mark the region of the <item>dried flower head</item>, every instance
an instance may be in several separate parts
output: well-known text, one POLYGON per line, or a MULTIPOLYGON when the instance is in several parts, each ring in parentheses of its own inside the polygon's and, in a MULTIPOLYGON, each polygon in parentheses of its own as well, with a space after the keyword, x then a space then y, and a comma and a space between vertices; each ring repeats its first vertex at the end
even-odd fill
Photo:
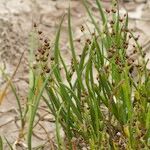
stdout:
POLYGON ((81 32, 84 32, 85 29, 83 25, 81 27, 81 32))
POLYGON ((37 26, 37 24, 35 23, 33 23, 33 27, 36 28, 37 26))

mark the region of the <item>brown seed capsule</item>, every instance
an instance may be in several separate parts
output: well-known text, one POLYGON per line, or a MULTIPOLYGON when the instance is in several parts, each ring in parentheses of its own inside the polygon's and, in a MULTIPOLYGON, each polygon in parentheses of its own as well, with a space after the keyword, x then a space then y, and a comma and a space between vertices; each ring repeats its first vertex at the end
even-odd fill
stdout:
POLYGON ((54 59, 54 57, 51 57, 51 61, 55 60, 54 59))
POLYGON ((142 57, 145 57, 146 55, 145 51, 144 53, 143 51, 142 57))
POLYGON ((47 48, 45 45, 43 48, 46 52, 47 48))
POLYGON ((36 22, 35 24, 34 22, 33 27, 35 27, 36 29, 37 25, 36 22))
POLYGON ((113 48, 109 48, 108 51, 111 52, 113 51, 113 48))
POLYGON ((129 57, 128 55, 125 56, 127 60, 129 57))
POLYGON ((125 17, 128 15, 125 13, 124 16, 125 17))
POLYGON ((99 80, 99 75, 97 73, 96 80, 99 80))
POLYGON ((36 61, 39 62, 39 58, 36 58, 36 61))
POLYGON ((134 48, 137 46, 133 45, 134 48))
POLYGON ((38 34, 42 34, 42 31, 38 31, 38 34))
POLYGON ((89 44, 91 44, 91 40, 89 39, 88 39, 85 41, 89 44))
POLYGON ((123 22, 123 19, 121 18, 118 20, 121 22, 123 22))
POLYGON ((79 55, 80 59, 82 55, 80 53, 79 55))
POLYGON ((110 10, 106 8, 105 11, 108 13, 110 13, 110 10))
POLYGON ((81 97, 84 98, 85 97, 84 93, 81 93, 81 97))
POLYGON ((46 48, 50 50, 52 48, 49 46, 46 48))
POLYGON ((128 45, 124 45, 124 49, 128 49, 128 45))
POLYGON ((38 51, 41 52, 43 50, 40 48, 38 48, 38 51))
POLYGON ((117 3, 114 3, 114 6, 117 6, 117 3))
POLYGON ((45 46, 48 47, 49 45, 49 43, 45 43, 45 46))
POLYGON ((95 32, 94 33, 93 31, 92 36, 95 36, 95 32))
POLYGON ((113 54, 110 52, 108 52, 108 58, 112 58, 113 54))
POLYGON ((129 66, 133 64, 134 60, 132 59, 128 59, 128 64, 129 66))
POLYGON ((130 31, 126 28, 125 27, 124 32, 128 32, 130 31))
POLYGON ((42 49, 41 54, 44 55, 45 53, 44 49, 43 51, 42 49))
POLYGON ((133 54, 137 53, 137 51, 138 50, 134 49, 133 54))
POLYGON ((33 66, 34 71, 37 67, 37 65, 35 63, 33 66))
POLYGON ((45 71, 47 69, 47 65, 46 64, 43 68, 45 71))
POLYGON ((43 60, 43 62, 46 62, 48 59, 46 56, 43 60))
POLYGON ((111 13, 116 13, 116 10, 114 9, 110 10, 113 12, 111 13))
POLYGON ((75 68, 73 66, 72 68, 72 72, 75 72, 75 68))
POLYGON ((121 67, 119 67, 118 72, 118 73, 122 73, 122 71, 121 67))
POLYGON ((110 22, 110 24, 114 24, 115 23, 112 19, 110 22))
POLYGON ((46 43, 48 43, 48 40, 46 39, 43 41, 46 43))
POLYGON ((77 39, 77 43, 78 41, 80 44, 81 40, 82 39, 77 39))
POLYGON ((129 39, 133 38, 131 37, 133 36, 129 35, 129 39))
POLYGON ((138 40, 140 36, 138 35, 135 39, 136 42, 138 40))
POLYGON ((136 64, 136 67, 138 68, 142 67, 138 64, 136 64))
POLYGON ((71 71, 69 74, 70 79, 72 77, 73 73, 71 71))
POLYGON ((47 67, 46 73, 49 73, 50 71, 49 67, 48 69, 47 67))
POLYGON ((46 55, 48 58, 49 54, 49 53, 47 53, 46 55))
POLYGON ((44 55, 39 55, 40 60, 42 61, 44 59, 44 55))
POLYGON ((44 71, 43 73, 42 71, 40 75, 43 76, 44 75, 44 71))
POLYGON ((84 32, 85 29, 83 25, 81 27, 81 32, 84 32))

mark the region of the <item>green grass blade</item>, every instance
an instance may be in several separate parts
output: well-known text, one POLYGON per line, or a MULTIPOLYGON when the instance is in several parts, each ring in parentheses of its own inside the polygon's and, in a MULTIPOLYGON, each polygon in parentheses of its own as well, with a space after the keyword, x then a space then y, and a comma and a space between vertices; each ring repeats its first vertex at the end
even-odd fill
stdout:
POLYGON ((0 150, 3 150, 3 141, 1 135, 0 138, 0 150))
POLYGON ((40 89, 39 94, 38 94, 36 98, 35 96, 35 102, 34 102, 32 107, 31 110, 30 118, 29 122, 28 133, 28 149, 31 150, 32 150, 32 133, 34 120, 38 106, 43 93, 47 83, 49 80, 50 75, 52 74, 53 70, 55 67, 54 67, 51 72, 48 76, 48 78, 47 76, 41 88, 40 89))
POLYGON ((91 18, 93 25, 94 23, 95 28, 99 35, 101 32, 101 30, 100 32, 99 26, 95 20, 92 13, 91 13, 87 4, 87 0, 83 0, 83 3, 90 18, 91 18))
MULTIPOLYGON (((60 54, 59 50, 59 46, 60 34, 61 28, 64 18, 64 16, 63 16, 58 29, 56 36, 55 42, 53 43, 55 43, 54 48, 54 58, 56 65, 59 61, 59 52, 60 54)), ((58 66, 57 65, 57 67, 58 67, 58 66)))
POLYGON ((15 95, 18 107, 20 117, 21 121, 21 125, 23 129, 24 123, 24 121, 22 111, 20 100, 16 90, 12 82, 4 71, 0 68, 0 69, 4 76, 6 80, 10 82, 10 86, 12 90, 12 91, 14 94, 15 95))
POLYGON ((10 150, 14 150, 12 146, 9 141, 8 141, 6 137, 5 138, 5 139, 10 149, 10 150))
POLYGON ((104 26, 108 26, 107 25, 106 23, 107 23, 105 15, 102 7, 100 2, 97 0, 96 1, 100 14, 101 18, 102 16, 102 21, 104 26))

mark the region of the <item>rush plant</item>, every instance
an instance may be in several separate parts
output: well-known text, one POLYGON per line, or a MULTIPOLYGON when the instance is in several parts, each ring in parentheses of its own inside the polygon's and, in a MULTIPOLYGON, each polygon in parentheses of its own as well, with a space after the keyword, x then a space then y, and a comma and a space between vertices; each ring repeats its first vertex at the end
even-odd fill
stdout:
MULTIPOLYGON (((128 28, 128 14, 121 15, 116 1, 112 5, 112 9, 108 10, 109 9, 104 10, 99 0, 95 0, 97 5, 101 19, 101 25, 98 24, 90 10, 85 0, 84 5, 91 20, 95 28, 95 32, 91 33, 91 37, 86 40, 81 54, 77 54, 74 44, 72 29, 71 24, 70 9, 68 9, 68 35, 72 60, 70 66, 67 65, 62 55, 59 44, 62 22, 63 24, 63 18, 60 24, 53 47, 50 44, 47 40, 43 40, 40 42, 36 55, 35 53, 36 66, 33 66, 33 73, 34 81, 32 87, 36 88, 33 95, 35 98, 32 102, 31 113, 30 117, 31 117, 28 137, 29 149, 31 149, 31 136, 35 114, 40 100, 43 99, 56 119, 56 132, 58 149, 81 149, 84 147, 95 150, 96 149, 146 149, 150 148, 150 77, 150 73, 146 67, 148 61, 145 61, 145 54, 142 50, 142 48, 138 43, 138 39, 128 28), (65 135, 64 140, 59 132, 61 126, 65 135), (133 46, 132 52, 128 56, 129 45, 133 46), (40 90, 38 91, 37 85, 40 81, 40 90), (45 94, 42 93, 45 89, 45 94), (134 58, 136 55, 136 61, 134 58)), ((83 24, 80 31, 84 32, 85 28, 83 24)), ((41 32, 37 31, 40 36, 41 32)))
MULTIPOLYGON (((101 19, 100 18, 101 23, 99 24, 90 10, 87 1, 83 0, 83 3, 94 27, 95 31, 85 40, 81 55, 77 54, 72 31, 70 9, 68 9, 68 29, 69 45, 72 59, 69 66, 64 60, 59 42, 60 40, 61 28, 64 18, 63 16, 53 45, 51 44, 48 39, 43 38, 42 32, 38 30, 36 23, 34 26, 34 31, 33 36, 40 40, 36 43, 32 42, 31 50, 30 69, 30 86, 28 100, 28 116, 29 120, 28 133, 28 149, 32 150, 32 131, 34 127, 34 120, 40 101, 44 101, 47 107, 54 116, 56 121, 56 129, 57 149, 71 149, 75 150, 84 148, 93 150, 106 149, 131 149, 135 150, 140 149, 150 149, 150 72, 147 68, 147 64, 148 60, 145 60, 145 54, 138 42, 139 37, 135 37, 133 33, 128 27, 128 14, 121 15, 118 7, 117 2, 113 2, 111 10, 103 9, 100 0, 95 0, 101 19), (130 51, 130 55, 128 52, 130 46, 134 47, 130 51), (64 136, 60 135, 60 130, 63 130, 64 136), (32 51, 36 48, 36 52, 32 51), (36 63, 32 63, 34 59, 36 63)), ((86 29, 84 24, 80 29, 83 33, 86 29)))

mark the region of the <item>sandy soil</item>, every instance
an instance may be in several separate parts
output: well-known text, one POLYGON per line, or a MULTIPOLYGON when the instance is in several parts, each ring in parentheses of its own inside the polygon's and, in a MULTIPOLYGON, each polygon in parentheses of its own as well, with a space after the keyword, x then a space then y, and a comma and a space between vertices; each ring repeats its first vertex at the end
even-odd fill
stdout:
MULTIPOLYGON (((35 21, 41 29, 48 38, 53 39, 62 16, 65 13, 67 13, 67 9, 69 4, 69 0, 0 0, 0 67, 4 68, 6 66, 5 71, 8 75, 12 75, 18 62, 22 52, 25 50, 24 57, 17 73, 13 81, 17 89, 22 100, 22 105, 24 108, 26 101, 26 97, 28 85, 28 62, 29 36, 32 30, 33 24, 35 21)), ((17 146, 17 149, 26 149, 26 142, 23 138, 18 142, 18 135, 20 127, 20 122, 18 117, 18 113, 16 101, 14 95, 9 88, 7 95, 4 100, 0 106, 0 134, 3 138, 5 136, 8 140, 15 148, 17 144, 15 143, 20 143, 20 146, 17 146)), ((138 0, 138 3, 132 2, 126 3, 122 3, 120 8, 122 13, 125 9, 129 12, 130 24, 130 28, 134 30, 136 34, 140 34, 140 41, 142 45, 146 44, 145 49, 147 52, 146 58, 150 58, 150 5, 150 1, 146 4, 141 1, 143 0, 138 0)), ((74 36, 74 40, 76 40, 82 36, 80 29, 81 25, 87 23, 90 27, 90 22, 87 16, 84 8, 82 4, 82 0, 72 0, 70 4, 74 36)), ((39 122, 48 132, 51 139, 53 140, 54 136, 54 132, 55 126, 53 122, 53 116, 47 113, 47 111, 43 104, 41 106, 40 111, 36 119, 40 118, 41 120, 39 122)), ((47 142, 47 144, 45 144, 45 149, 50 149, 46 146, 52 145, 45 132, 39 124, 34 130, 33 143, 34 147, 47 142)), ((61 42, 62 50, 67 61, 69 59, 69 55, 66 31, 67 33, 67 22, 65 18, 62 30, 62 38, 61 42)), ((90 6, 96 16, 98 16, 98 11, 93 0, 89 0, 90 6)), ((7 83, 0 73, 0 91, 2 91, 7 83)), ((104 7, 110 7, 110 2, 103 2, 104 7)), ((7 150, 8 146, 3 149, 7 150)), ((79 54, 81 49, 78 49, 79 54)))

